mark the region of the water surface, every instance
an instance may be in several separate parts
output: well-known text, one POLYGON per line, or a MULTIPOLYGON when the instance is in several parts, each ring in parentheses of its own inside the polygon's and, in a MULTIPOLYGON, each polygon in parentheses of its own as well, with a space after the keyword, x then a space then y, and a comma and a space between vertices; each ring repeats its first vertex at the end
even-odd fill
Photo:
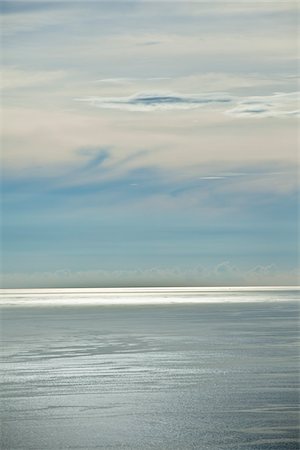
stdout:
POLYGON ((277 293, 243 293, 242 297, 249 301, 225 302, 210 302, 171 304, 125 305, 65 304, 31 305, 14 303, 2 309, 3 374, 2 378, 2 450, 64 449, 189 450, 293 450, 299 448, 298 426, 299 422, 298 405, 298 327, 299 309, 295 291, 281 291, 277 293))

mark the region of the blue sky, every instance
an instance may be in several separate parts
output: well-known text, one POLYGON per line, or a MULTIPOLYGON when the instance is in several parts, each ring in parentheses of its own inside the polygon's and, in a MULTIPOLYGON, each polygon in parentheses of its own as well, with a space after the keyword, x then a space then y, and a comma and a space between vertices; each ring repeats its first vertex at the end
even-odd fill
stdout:
POLYGON ((2 164, 2 283, 4 287, 160 285, 215 285, 296 284, 298 268, 298 149, 297 136, 298 100, 297 2, 235 2, 73 1, 5 1, 1 3, 3 31, 2 92, 4 114, 2 164))

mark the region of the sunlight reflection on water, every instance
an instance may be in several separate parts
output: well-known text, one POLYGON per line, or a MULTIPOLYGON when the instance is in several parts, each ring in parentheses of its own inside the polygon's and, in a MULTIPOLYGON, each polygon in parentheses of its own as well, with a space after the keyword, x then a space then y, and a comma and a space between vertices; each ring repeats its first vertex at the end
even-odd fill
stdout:
POLYGON ((281 291, 280 295, 287 301, 203 304, 145 305, 134 305, 106 307, 93 305, 31 307, 17 306, 2 308, 3 369, 2 448, 6 450, 30 449, 144 449, 187 450, 192 449, 229 450, 290 450, 299 448, 298 435, 298 329, 299 305, 294 300, 295 293, 281 291))

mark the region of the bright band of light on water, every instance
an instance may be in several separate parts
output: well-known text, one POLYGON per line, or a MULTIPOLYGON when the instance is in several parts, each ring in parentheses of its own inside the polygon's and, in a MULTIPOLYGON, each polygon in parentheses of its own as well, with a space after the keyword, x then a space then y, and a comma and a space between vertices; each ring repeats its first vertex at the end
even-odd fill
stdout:
POLYGON ((0 306, 32 306, 37 305, 41 306, 94 305, 153 305, 215 303, 237 303, 296 300, 299 300, 299 287, 292 286, 290 287, 248 287, 238 288, 234 287, 216 288, 123 288, 106 289, 104 288, 82 289, 5 289, 0 292, 0 306), (284 293, 289 292, 288 299, 284 293))

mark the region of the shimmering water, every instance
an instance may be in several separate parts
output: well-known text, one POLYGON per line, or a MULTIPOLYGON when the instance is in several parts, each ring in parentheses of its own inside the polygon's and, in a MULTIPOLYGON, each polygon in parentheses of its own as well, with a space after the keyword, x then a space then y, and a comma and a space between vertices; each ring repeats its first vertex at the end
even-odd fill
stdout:
MULTIPOLYGON (((299 381, 298 334, 299 307, 294 292, 282 292, 280 299, 256 302, 137 305, 120 306, 86 305, 60 306, 56 305, 38 306, 6 306, 2 311, 3 373, 2 377, 2 450, 60 449, 185 450, 293 450, 299 448, 298 385, 299 381)), ((252 292, 242 294, 250 297, 252 292)))

